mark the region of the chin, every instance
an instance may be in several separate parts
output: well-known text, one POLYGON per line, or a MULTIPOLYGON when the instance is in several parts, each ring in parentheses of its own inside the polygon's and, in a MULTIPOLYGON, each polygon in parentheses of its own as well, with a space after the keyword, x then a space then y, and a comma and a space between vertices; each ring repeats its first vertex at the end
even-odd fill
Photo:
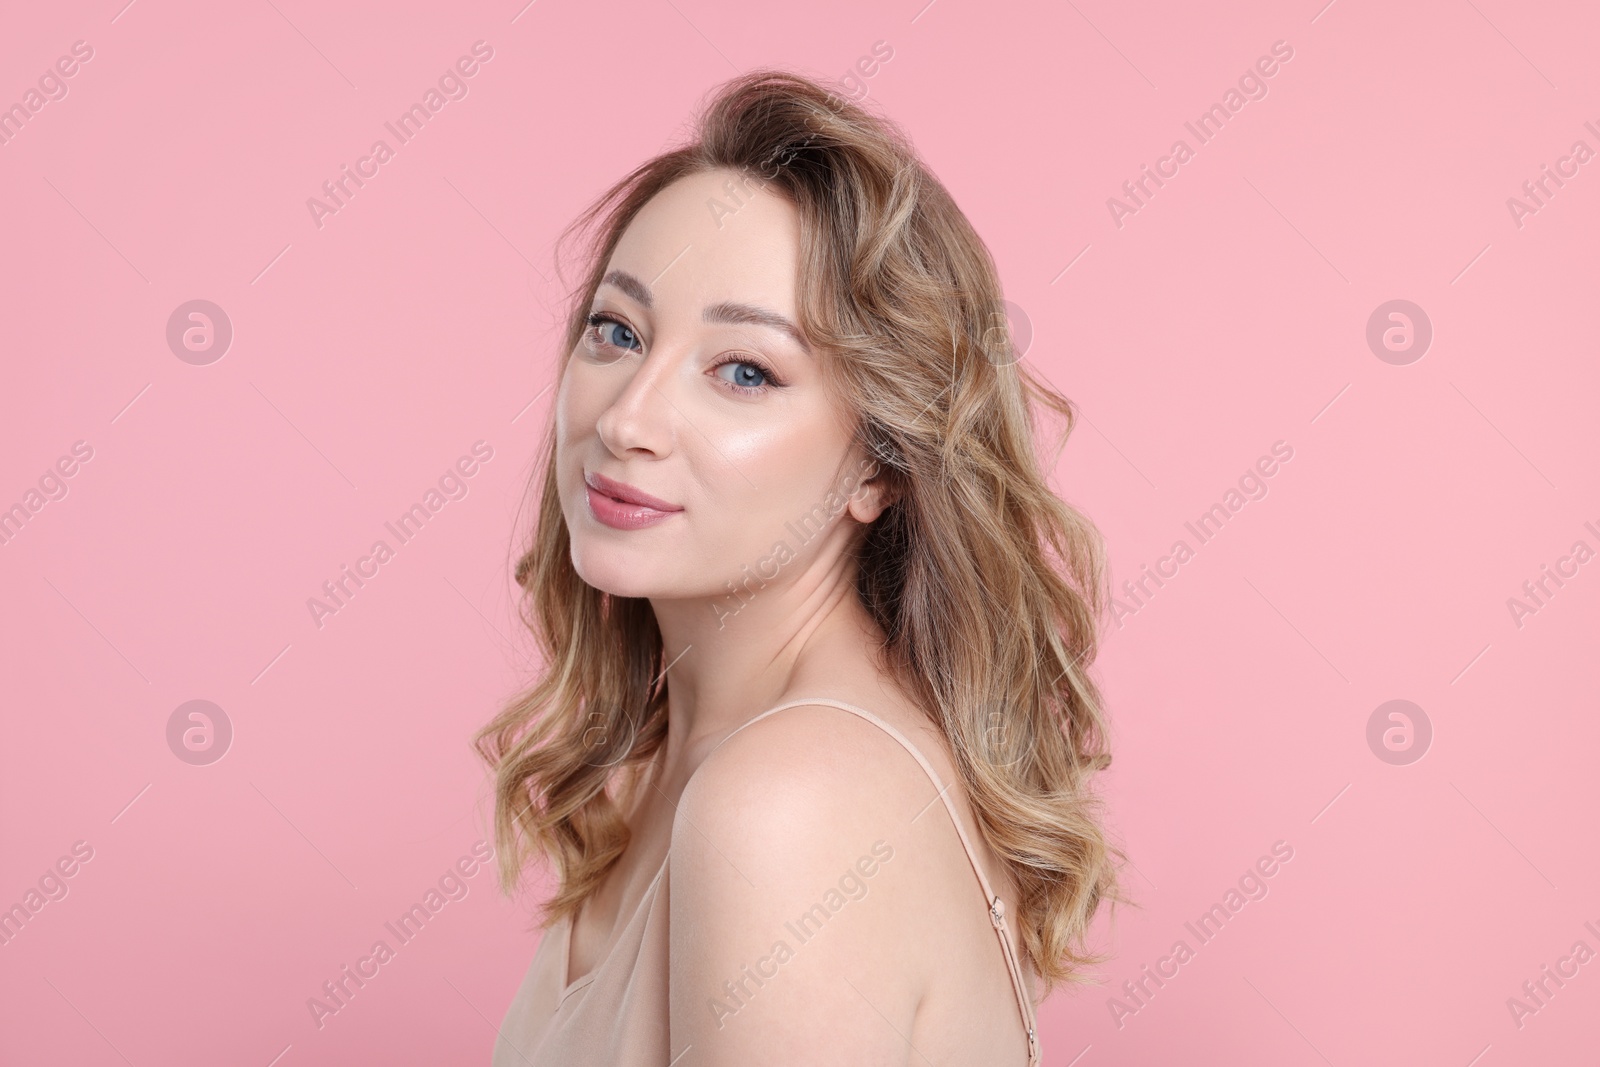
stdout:
POLYGON ((574 541, 571 551, 571 560, 574 570, 583 581, 600 591, 616 597, 647 598, 660 592, 660 587, 654 576, 659 573, 659 561, 609 546, 590 544, 580 546, 574 541))

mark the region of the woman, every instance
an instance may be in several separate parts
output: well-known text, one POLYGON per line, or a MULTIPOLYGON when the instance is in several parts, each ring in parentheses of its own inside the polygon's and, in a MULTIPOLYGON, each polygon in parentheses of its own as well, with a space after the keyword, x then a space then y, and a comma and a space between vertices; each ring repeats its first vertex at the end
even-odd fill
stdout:
POLYGON ((694 143, 642 164, 573 224, 590 237, 588 270, 574 301, 545 456, 538 524, 515 572, 546 659, 545 675, 479 734, 478 749, 496 772, 502 886, 513 888, 531 858, 549 861, 558 880, 543 939, 500 1029, 495 1065, 1037 1064, 1034 977, 1050 988, 1089 961, 1083 936, 1100 903, 1116 899, 1115 868, 1086 785, 1107 762, 1098 693, 1088 674, 1104 590, 1095 528, 1052 493, 1034 451, 1032 396, 1071 423, 1070 404, 1015 363, 995 268, 982 241, 895 128, 796 75, 760 70, 724 85, 701 120, 694 143))

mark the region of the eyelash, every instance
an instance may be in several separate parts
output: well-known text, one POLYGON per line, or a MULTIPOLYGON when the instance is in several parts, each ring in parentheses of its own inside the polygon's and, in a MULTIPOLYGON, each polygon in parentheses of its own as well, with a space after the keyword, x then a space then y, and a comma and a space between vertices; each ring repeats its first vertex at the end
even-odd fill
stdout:
MULTIPOLYGON (((744 364, 756 367, 768 381, 764 386, 742 386, 724 379, 718 379, 728 388, 742 395, 758 396, 773 388, 783 388, 786 384, 775 372, 767 362, 753 355, 746 353, 739 358, 730 358, 713 366, 712 370, 731 364, 744 364)), ((589 331, 607 323, 624 327, 639 337, 639 332, 623 319, 605 312, 591 312, 586 319, 586 325, 589 331)))

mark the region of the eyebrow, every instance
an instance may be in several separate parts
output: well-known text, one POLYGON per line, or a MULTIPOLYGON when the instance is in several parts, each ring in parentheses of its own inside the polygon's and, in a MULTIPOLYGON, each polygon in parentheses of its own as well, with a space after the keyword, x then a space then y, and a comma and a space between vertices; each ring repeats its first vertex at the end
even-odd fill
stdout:
MULTIPOLYGON (((769 308, 732 301, 722 301, 704 308, 702 316, 703 322, 712 323, 758 325, 776 329, 786 334, 803 350, 810 354, 811 348, 798 326, 788 318, 769 308)), ((647 310, 653 308, 653 297, 648 287, 635 276, 625 271, 613 270, 604 275, 601 285, 609 284, 619 289, 647 310)))

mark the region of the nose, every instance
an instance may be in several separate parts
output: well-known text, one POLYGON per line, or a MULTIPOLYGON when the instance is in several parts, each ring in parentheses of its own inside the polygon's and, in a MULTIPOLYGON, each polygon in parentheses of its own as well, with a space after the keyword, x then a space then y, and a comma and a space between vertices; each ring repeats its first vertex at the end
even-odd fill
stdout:
POLYGON ((622 458, 643 452, 660 459, 672 452, 676 439, 675 405, 669 395, 681 357, 676 357, 669 349, 657 347, 635 362, 632 372, 618 369, 621 386, 597 419, 596 430, 602 441, 615 456, 622 458))

